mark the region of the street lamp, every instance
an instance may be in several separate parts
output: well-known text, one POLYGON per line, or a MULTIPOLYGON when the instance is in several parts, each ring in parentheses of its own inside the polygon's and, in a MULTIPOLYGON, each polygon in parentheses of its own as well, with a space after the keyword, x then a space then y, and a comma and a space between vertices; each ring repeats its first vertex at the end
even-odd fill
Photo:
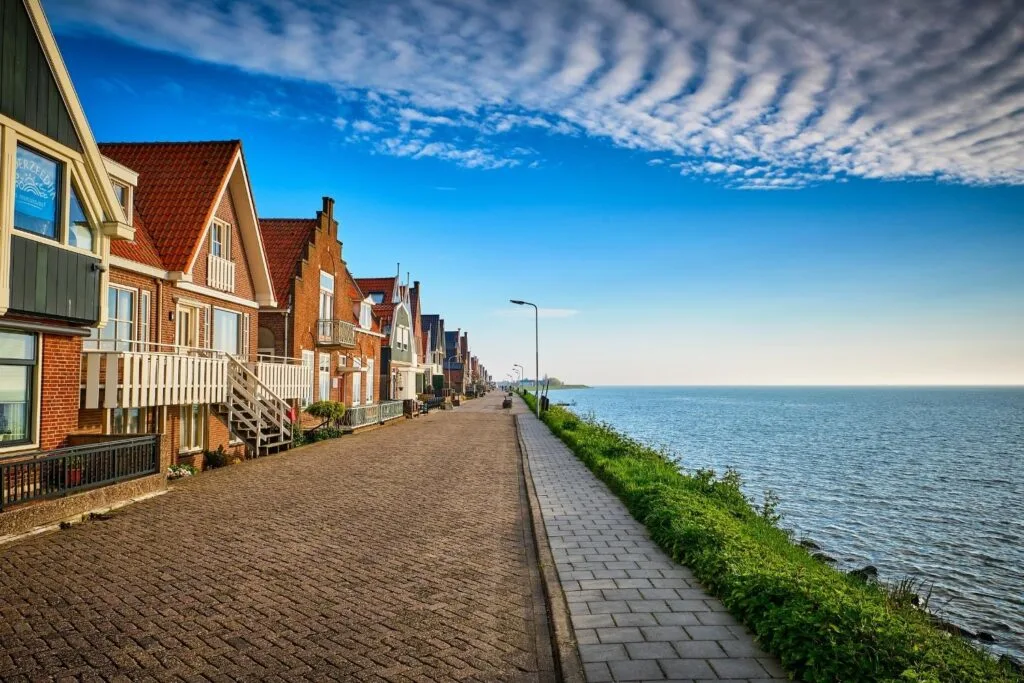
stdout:
POLYGON ((525 368, 520 364, 514 364, 514 369, 519 373, 520 377, 520 383, 525 376, 525 368))
POLYGON ((539 309, 535 304, 521 300, 510 300, 511 303, 518 305, 525 305, 532 306, 535 311, 535 360, 536 364, 535 387, 536 411, 537 417, 540 417, 539 376, 539 309))

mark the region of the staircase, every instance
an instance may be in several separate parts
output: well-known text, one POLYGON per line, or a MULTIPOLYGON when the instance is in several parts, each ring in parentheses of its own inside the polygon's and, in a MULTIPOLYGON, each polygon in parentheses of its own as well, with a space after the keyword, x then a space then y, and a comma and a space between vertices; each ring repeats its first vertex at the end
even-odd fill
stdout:
POLYGON ((228 356, 228 370, 227 375, 228 393, 226 401, 217 405, 218 411, 224 416, 232 433, 243 440, 255 455, 262 456, 288 449, 292 443, 291 406, 272 392, 246 365, 234 357, 228 356))

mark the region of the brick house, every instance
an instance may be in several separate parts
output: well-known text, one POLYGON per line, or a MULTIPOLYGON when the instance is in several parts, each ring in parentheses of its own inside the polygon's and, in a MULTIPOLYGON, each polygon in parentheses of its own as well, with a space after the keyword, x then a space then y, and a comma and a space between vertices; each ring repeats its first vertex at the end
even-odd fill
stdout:
POLYGON ((416 399, 418 367, 418 353, 414 333, 410 288, 401 284, 398 275, 392 277, 376 278, 356 278, 355 283, 372 304, 372 312, 379 319, 383 335, 379 376, 381 400, 403 400, 416 399))
POLYGON ((203 451, 225 450, 229 460, 276 451, 291 444, 289 399, 299 398, 295 385, 312 374, 298 365, 257 362, 258 307, 276 304, 240 141, 213 142, 153 143, 110 143, 100 145, 112 180, 128 206, 136 236, 111 249, 109 293, 110 323, 86 340, 82 362, 85 379, 79 431, 104 434, 161 434, 164 462, 204 465, 203 451))
POLYGON ((111 246, 132 237, 133 231, 120 204, 39 0, 4 0, 0 36, 4 54, 0 70, 0 512, 0 535, 19 529, 26 519, 42 524, 94 503, 91 497, 74 496, 9 512, 9 505, 32 502, 157 472, 156 439, 135 440, 130 447, 133 461, 115 469, 98 467, 98 461, 126 448, 125 444, 104 443, 92 448, 70 449, 77 425, 82 341, 94 327, 104 325, 109 315, 107 294, 111 246))
POLYGON ((426 367, 425 374, 429 378, 427 391, 436 395, 441 395, 444 388, 444 321, 438 314, 427 314, 422 316, 423 337, 422 344, 423 351, 422 362, 426 367))
MULTIPOLYGON (((334 216, 334 200, 324 196, 323 205, 314 218, 262 218, 260 227, 267 249, 275 255, 270 268, 279 305, 260 309, 258 337, 260 356, 285 356, 299 360, 314 371, 302 401, 329 400, 343 402, 348 409, 346 419, 350 426, 362 426, 380 417, 377 408, 382 394, 378 374, 381 363, 381 346, 384 335, 370 299, 362 291, 352 276, 343 257, 343 245, 338 236, 338 223, 334 216)), ((310 425, 316 422, 307 416, 304 421, 310 425)))
POLYGON ((461 330, 444 331, 444 386, 446 395, 456 396, 465 394, 464 359, 461 344, 461 330))

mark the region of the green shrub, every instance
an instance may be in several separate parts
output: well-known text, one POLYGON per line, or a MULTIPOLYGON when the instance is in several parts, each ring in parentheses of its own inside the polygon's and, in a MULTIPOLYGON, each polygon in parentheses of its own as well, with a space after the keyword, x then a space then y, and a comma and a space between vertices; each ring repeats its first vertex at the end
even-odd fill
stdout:
POLYGON ((339 421, 343 418, 346 409, 344 404, 340 402, 323 400, 312 403, 305 408, 305 412, 310 415, 326 421, 335 422, 339 421))
MULTIPOLYGON (((721 477, 709 469, 686 474, 668 457, 592 420, 585 420, 559 407, 552 407, 541 419, 624 502, 633 515, 647 527, 655 541, 676 560, 690 567, 703 584, 756 633, 761 645, 779 657, 784 667, 801 681, 1019 682, 1023 678, 1007 664, 938 627, 936 619, 905 596, 908 586, 895 590, 857 580, 817 560, 777 525, 777 496, 768 493, 759 510, 741 493, 739 474, 731 470, 721 477)), ((523 396, 533 408, 533 396, 523 396)))
POLYGON ((228 458, 223 446, 219 446, 216 450, 212 451, 208 450, 203 450, 204 460, 203 458, 204 469, 214 469, 226 466, 228 463, 228 458))

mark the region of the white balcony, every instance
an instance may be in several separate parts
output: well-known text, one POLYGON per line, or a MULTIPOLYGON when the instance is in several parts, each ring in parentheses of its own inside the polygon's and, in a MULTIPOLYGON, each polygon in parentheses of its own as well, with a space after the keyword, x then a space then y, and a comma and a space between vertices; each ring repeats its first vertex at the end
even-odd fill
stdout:
POLYGON ((351 348, 356 347, 356 330, 355 325, 347 321, 326 319, 319 319, 317 327, 318 331, 317 336, 318 345, 323 346, 337 346, 351 348))
MULTIPOLYGON (((128 350, 104 349, 101 342, 88 342, 83 352, 84 397, 81 408, 133 408, 172 405, 222 403, 228 399, 228 358, 208 350, 168 347, 163 350, 141 350, 143 345, 131 342, 128 350)), ((145 345, 147 349, 157 345, 145 345)))
POLYGON ((235 265, 233 261, 211 254, 208 256, 207 271, 207 283, 209 287, 226 292, 235 292, 235 265))
POLYGON ((301 360, 281 357, 261 356, 258 362, 249 364, 250 369, 264 385, 279 398, 287 400, 292 399, 301 399, 312 400, 314 377, 314 370, 312 366, 302 364, 301 360))

